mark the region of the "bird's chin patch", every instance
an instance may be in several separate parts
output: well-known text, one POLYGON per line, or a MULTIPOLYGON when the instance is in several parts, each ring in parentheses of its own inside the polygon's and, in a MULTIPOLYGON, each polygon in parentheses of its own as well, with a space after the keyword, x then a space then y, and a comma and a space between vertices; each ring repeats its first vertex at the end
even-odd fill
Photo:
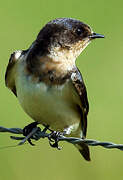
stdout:
POLYGON ((78 43, 72 44, 71 44, 70 48, 60 47, 53 47, 50 51, 50 52, 47 56, 52 60, 49 62, 55 64, 55 70, 57 66, 60 72, 61 69, 64 69, 64 72, 68 71, 74 68, 72 67, 75 67, 75 63, 76 59, 87 46, 90 42, 90 39, 88 38, 84 38, 86 39, 76 42, 78 43))
POLYGON ((49 56, 56 61, 60 61, 65 60, 65 61, 70 59, 71 61, 73 58, 74 62, 75 60, 80 54, 87 46, 90 42, 91 42, 89 38, 84 38, 86 39, 81 40, 74 44, 70 44, 68 49, 68 45, 67 47, 59 47, 53 48, 53 51, 52 49, 49 56))
POLYGON ((75 58, 76 59, 80 54, 88 45, 91 41, 90 40, 89 38, 85 38, 84 40, 81 40, 72 46, 71 49, 72 53, 75 58))

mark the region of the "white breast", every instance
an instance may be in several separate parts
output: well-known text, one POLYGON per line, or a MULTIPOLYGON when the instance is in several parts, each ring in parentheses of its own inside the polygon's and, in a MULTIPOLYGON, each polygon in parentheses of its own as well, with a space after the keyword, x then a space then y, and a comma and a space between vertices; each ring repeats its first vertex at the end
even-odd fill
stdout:
POLYGON ((77 110, 76 103, 75 101, 79 99, 77 94, 73 87, 71 82, 70 81, 65 83, 65 85, 61 85, 57 86, 55 85, 51 87, 48 86, 42 82, 36 83, 38 82, 32 82, 32 77, 30 76, 26 77, 23 71, 23 67, 21 70, 19 67, 19 71, 17 75, 16 82, 17 96, 20 103, 23 108, 27 114, 33 118, 36 121, 40 122, 41 124, 50 125, 50 127, 54 130, 58 130, 63 131, 64 129, 72 127, 73 134, 77 130, 80 125, 80 115, 77 110))

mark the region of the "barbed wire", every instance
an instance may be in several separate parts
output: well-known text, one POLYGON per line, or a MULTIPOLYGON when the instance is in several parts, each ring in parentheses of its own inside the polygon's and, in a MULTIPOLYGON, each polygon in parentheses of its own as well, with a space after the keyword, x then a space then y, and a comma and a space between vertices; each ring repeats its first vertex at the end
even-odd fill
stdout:
MULTIPOLYGON (((102 146, 102 147, 111 149, 115 148, 123 151, 123 144, 117 144, 110 142, 103 142, 90 139, 84 139, 72 137, 66 137, 61 134, 59 134, 58 138, 58 142, 61 141, 66 141, 70 143, 75 144, 82 142, 83 142, 89 145, 90 146, 102 146)), ((46 133, 47 129, 46 127, 44 130, 40 130, 42 129, 38 127, 34 127, 36 128, 33 128, 31 132, 26 136, 21 137, 11 136, 9 137, 12 139, 16 140, 20 140, 19 144, 17 145, 22 145, 27 141, 29 141, 29 139, 32 139, 37 141, 38 140, 41 138, 48 138, 50 142, 55 142, 55 141, 52 136, 51 138, 51 133, 46 133)), ((23 129, 19 128, 7 128, 0 126, 0 132, 6 132, 16 134, 23 134, 23 129)), ((56 147, 51 144, 49 144, 53 147, 56 147)), ((57 147, 59 150, 60 148, 57 145, 57 147)), ((32 145, 35 145, 33 144, 29 143, 32 145)))

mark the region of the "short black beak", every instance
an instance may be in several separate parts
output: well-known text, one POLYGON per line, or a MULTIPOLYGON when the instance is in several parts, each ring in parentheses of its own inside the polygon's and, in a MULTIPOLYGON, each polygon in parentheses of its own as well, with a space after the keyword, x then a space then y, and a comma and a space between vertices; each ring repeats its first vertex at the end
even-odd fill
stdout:
POLYGON ((103 38, 104 38, 104 35, 98 34, 99 33, 94 33, 88 37, 90 37, 90 39, 103 38))

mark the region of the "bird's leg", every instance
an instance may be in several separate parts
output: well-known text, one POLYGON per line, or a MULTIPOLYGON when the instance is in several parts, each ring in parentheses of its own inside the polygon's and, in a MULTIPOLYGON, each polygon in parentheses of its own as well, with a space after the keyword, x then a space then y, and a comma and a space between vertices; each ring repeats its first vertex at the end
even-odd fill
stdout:
POLYGON ((43 125, 45 128, 44 127, 43 132, 46 132, 48 129, 51 133, 52 132, 54 131, 49 128, 51 126, 47 125, 43 124, 43 125))
POLYGON ((52 131, 48 138, 49 139, 49 143, 51 147, 56 148, 59 150, 61 150, 61 146, 60 148, 58 144, 59 140, 59 137, 62 135, 64 135, 64 131, 62 134, 62 132, 52 131))
MULTIPOLYGON (((37 127, 38 123, 39 122, 34 122, 24 127, 23 131, 23 135, 27 137, 32 131, 33 129, 37 127)), ((31 138, 30 136, 27 140, 30 144, 30 145, 34 146, 35 145, 31 142, 31 138)))
POLYGON ((48 137, 50 146, 54 148, 61 149, 58 145, 59 137, 61 134, 60 132, 54 131, 49 128, 51 126, 47 125, 48 126, 44 125, 44 127, 45 127, 43 131, 46 132, 48 130, 51 132, 49 136, 48 137))
POLYGON ((48 128, 48 130, 52 131, 51 132, 51 133, 48 138, 49 139, 49 143, 51 147, 56 148, 60 150, 61 148, 61 146, 60 148, 58 144, 59 140, 59 137, 62 136, 67 135, 71 133, 71 127, 67 127, 69 128, 65 128, 63 132, 55 131, 54 131, 48 128))

